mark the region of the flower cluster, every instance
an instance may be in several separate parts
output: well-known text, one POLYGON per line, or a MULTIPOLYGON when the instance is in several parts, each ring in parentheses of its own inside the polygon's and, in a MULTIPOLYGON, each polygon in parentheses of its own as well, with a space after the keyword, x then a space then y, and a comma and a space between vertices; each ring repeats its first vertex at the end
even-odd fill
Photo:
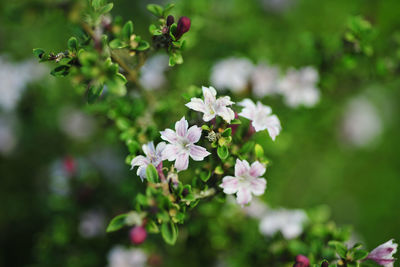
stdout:
POLYGON ((316 85, 320 79, 317 70, 312 67, 304 67, 298 70, 290 68, 283 77, 280 76, 279 69, 274 66, 270 66, 264 63, 261 63, 255 66, 248 60, 244 58, 229 58, 220 61, 215 64, 212 70, 211 79, 211 83, 218 88, 231 90, 233 92, 242 92, 247 88, 251 88, 253 95, 258 98, 262 98, 269 95, 279 94, 283 96, 285 104, 293 108, 300 106, 312 107, 319 101, 320 93, 316 85))

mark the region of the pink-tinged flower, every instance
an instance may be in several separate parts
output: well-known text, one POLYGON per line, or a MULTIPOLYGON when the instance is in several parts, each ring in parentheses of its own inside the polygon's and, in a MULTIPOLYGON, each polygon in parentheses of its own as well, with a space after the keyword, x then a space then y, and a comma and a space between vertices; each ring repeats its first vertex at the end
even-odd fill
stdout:
POLYGON ((293 266, 294 267, 308 267, 310 266, 310 262, 308 258, 305 256, 300 254, 296 256, 295 263, 293 266))
POLYGON ((184 116, 180 121, 176 122, 175 127, 175 132, 171 129, 166 129, 160 132, 162 139, 167 141, 171 144, 167 144, 162 154, 163 160, 175 161, 175 167, 178 171, 187 170, 189 161, 189 156, 196 161, 202 161, 206 156, 211 155, 205 148, 194 144, 200 140, 202 129, 195 125, 188 129, 188 123, 184 116))
POLYGON ((380 265, 382 266, 389 267, 393 267, 393 264, 395 260, 396 259, 392 256, 397 252, 397 248, 398 244, 393 242, 393 238, 387 242, 383 244, 382 244, 370 252, 366 259, 369 259, 374 261, 380 265))
POLYGON ((142 149, 146 156, 146 157, 140 155, 134 158, 131 162, 132 170, 135 166, 139 166, 137 170, 137 174, 142 180, 147 177, 146 176, 146 169, 149 164, 153 165, 157 168, 161 163, 162 165, 162 153, 166 146, 166 142, 160 142, 155 149, 153 141, 150 142, 142 146, 142 149))
POLYGON ((222 117, 226 122, 230 123, 235 117, 235 115, 232 109, 228 107, 235 103, 231 101, 229 96, 227 96, 216 98, 216 90, 212 87, 208 88, 203 86, 202 89, 204 98, 204 102, 201 98, 191 98, 190 102, 186 104, 188 108, 204 113, 203 120, 207 122, 215 118, 217 115, 222 117))
POLYGON ((142 243, 146 240, 147 236, 147 232, 145 228, 142 226, 136 226, 132 228, 129 234, 130 235, 130 239, 133 244, 138 245, 142 243))
POLYGON ((279 120, 276 115, 271 115, 272 109, 268 106, 263 105, 259 100, 256 105, 252 100, 248 99, 244 99, 244 100, 238 104, 244 107, 239 115, 252 121, 252 125, 256 132, 261 131, 267 129, 268 132, 273 141, 280 132, 282 128, 279 120))
POLYGON ((266 169, 264 165, 257 161, 250 166, 246 160, 241 161, 237 158, 235 166, 235 176, 226 176, 224 177, 220 186, 225 194, 236 194, 237 203, 243 206, 248 203, 252 200, 252 194, 258 196, 263 194, 266 188, 266 180, 263 178, 258 178, 265 173, 266 169))

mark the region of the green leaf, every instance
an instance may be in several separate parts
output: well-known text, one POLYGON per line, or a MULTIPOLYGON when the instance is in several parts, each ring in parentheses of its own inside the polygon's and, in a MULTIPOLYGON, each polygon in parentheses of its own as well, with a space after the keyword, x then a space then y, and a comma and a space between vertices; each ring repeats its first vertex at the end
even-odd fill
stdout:
POLYGON ((183 58, 180 52, 179 51, 175 51, 170 54, 170 66, 174 66, 176 64, 182 64, 183 62, 183 58), (171 57, 172 59, 173 65, 171 65, 171 57))
POLYGON ((356 250, 354 253, 353 259, 357 261, 359 260, 363 260, 364 259, 368 256, 369 252, 364 250, 356 250))
POLYGON ((264 155, 264 151, 261 145, 257 144, 256 143, 254 149, 256 157, 257 158, 262 158, 264 155))
POLYGON ((241 121, 239 119, 235 119, 231 121, 230 124, 233 125, 237 124, 241 124, 241 121))
POLYGON ((78 42, 76 38, 75 37, 71 37, 68 41, 68 44, 67 45, 69 50, 73 52, 76 52, 78 49, 78 42))
POLYGON ((177 28, 177 24, 175 23, 173 23, 170 27, 170 36, 174 42, 176 39, 174 34, 175 34, 177 28))
POLYGON ((69 73, 70 67, 65 65, 62 65, 57 67, 51 71, 51 75, 55 76, 56 77, 63 77, 68 75, 69 73))
POLYGON ((116 74, 116 75, 118 79, 120 79, 123 83, 127 83, 127 79, 126 78, 123 74, 119 73, 116 74))
POLYGON ((131 36, 133 33, 133 22, 131 21, 127 21, 129 22, 126 22, 122 29, 122 35, 125 40, 129 41, 131 36))
POLYGON ((178 230, 177 225, 170 221, 171 222, 163 223, 161 226, 161 233, 163 238, 167 244, 174 245, 177 239, 178 234, 178 230))
POLYGON ((227 137, 231 136, 232 130, 231 128, 227 128, 222 132, 221 136, 226 137, 227 137))
POLYGON ((211 171, 203 171, 200 173, 200 177, 202 181, 206 182, 210 179, 211 175, 211 171))
POLYGON ((113 7, 113 3, 109 3, 105 5, 98 10, 99 13, 102 14, 103 14, 107 13, 111 11, 113 7))
POLYGON ((150 46, 150 45, 147 41, 141 40, 138 45, 136 49, 136 50, 141 51, 147 50, 150 46))
POLYGON ((158 173, 154 165, 150 164, 149 164, 146 169, 146 176, 148 181, 152 183, 158 183, 159 181, 158 173))
POLYGON ((329 241, 328 244, 332 247, 334 247, 336 251, 341 258, 346 258, 347 250, 346 246, 340 242, 338 241, 329 241))
POLYGON ((44 50, 37 48, 35 49, 33 49, 33 53, 37 58, 41 59, 45 52, 44 50))
POLYGON ((171 3, 167 4, 164 8, 163 13, 163 17, 166 17, 170 11, 175 5, 176 4, 171 3))
POLYGON ((125 220, 128 215, 126 214, 122 214, 113 218, 108 226, 106 230, 106 232, 112 232, 121 229, 124 225, 125 227, 125 220))
POLYGON ((146 230, 150 233, 159 233, 160 231, 158 226, 153 220, 149 220, 148 222, 147 220, 146 226, 146 230))
POLYGON ((209 126, 204 124, 204 125, 201 126, 202 129, 208 131, 210 131, 211 130, 209 126))
POLYGON ((255 144, 255 142, 253 141, 248 141, 248 142, 244 144, 240 150, 240 153, 244 154, 249 152, 251 151, 255 144))
POLYGON ((217 150, 217 153, 219 157, 223 160, 224 160, 229 156, 229 152, 227 147, 225 146, 219 146, 217 150))
POLYGON ((106 1, 104 0, 92 0, 92 7, 96 10, 97 10, 106 4, 106 1))
POLYGON ((103 89, 103 85, 102 84, 100 85, 93 85, 89 87, 87 97, 87 102, 90 104, 94 103, 102 93, 103 89))
POLYGON ((162 32, 159 27, 154 24, 151 24, 149 27, 149 32, 153 35, 161 35, 162 33, 162 32))
POLYGON ((163 9, 160 5, 154 4, 151 4, 147 5, 148 12, 149 11, 153 14, 158 17, 162 17, 163 15, 164 10, 163 9))
POLYGON ((127 46, 128 45, 119 39, 116 39, 112 40, 109 44, 110 48, 115 49, 123 48, 127 46))

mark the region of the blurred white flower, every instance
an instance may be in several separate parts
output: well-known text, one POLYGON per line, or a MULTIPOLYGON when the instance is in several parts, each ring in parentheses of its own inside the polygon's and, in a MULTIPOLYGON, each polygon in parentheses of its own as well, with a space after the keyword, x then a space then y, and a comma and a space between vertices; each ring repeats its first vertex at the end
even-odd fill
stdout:
POLYGON ((139 166, 137 170, 137 174, 142 180, 147 177, 146 176, 146 170, 148 165, 151 164, 155 167, 157 168, 162 161, 162 152, 164 151, 166 144, 165 142, 160 142, 155 148, 153 141, 143 145, 142 148, 143 152, 145 153, 146 157, 139 155, 132 159, 131 163, 132 169, 136 166, 139 166))
POLYGON ((202 89, 204 98, 204 102, 201 98, 191 98, 190 102, 186 104, 188 108, 204 113, 203 120, 207 122, 213 119, 218 115, 222 117, 226 122, 230 123, 234 119, 235 115, 232 109, 228 107, 235 103, 231 101, 229 96, 227 96, 216 98, 216 90, 212 87, 207 88, 203 86, 202 89))
POLYGON ((342 121, 341 129, 342 133, 341 134, 345 142, 351 145, 358 147, 363 147, 368 145, 378 138, 382 134, 383 130, 383 123, 381 118, 378 114, 377 110, 371 102, 364 97, 360 96, 355 98, 350 101, 345 109, 345 112, 342 121))
POLYGON ((245 89, 249 82, 250 76, 252 72, 254 67, 252 63, 248 59, 242 58, 229 58, 218 61, 213 67, 210 80, 213 86, 219 89, 227 89, 233 92, 239 92, 245 89))
POLYGON ((317 84, 319 80, 319 76, 317 70, 312 67, 305 67, 298 70, 293 69, 289 69, 286 74, 279 83, 279 92, 284 96, 284 100, 287 105, 291 107, 295 107, 302 106, 310 107, 314 106, 318 102, 320 98, 320 93, 317 84))
POLYGON ((167 144, 163 152, 163 159, 167 159, 169 161, 175 161, 175 166, 178 171, 187 170, 189 161, 189 156, 196 161, 201 161, 210 154, 205 148, 194 144, 200 140, 202 129, 195 125, 188 128, 188 123, 184 116, 182 119, 175 124, 175 132, 171 129, 166 129, 160 132, 162 139, 167 141, 171 144, 167 144))
POLYGON ((0 154, 7 155, 8 155, 13 151, 17 144, 17 136, 15 132, 15 128, 14 121, 10 118, 4 117, 0 117, 0 154))
POLYGON ((284 238, 288 239, 292 239, 298 237, 303 231, 303 225, 306 221, 307 217, 306 213, 302 210, 297 210, 280 209, 276 210, 269 210, 266 214, 261 220, 259 225, 259 229, 262 234, 268 236, 272 236, 279 231, 283 234, 284 238))
POLYGON ((367 259, 375 261, 377 263, 382 266, 389 267, 393 267, 394 261, 395 263, 395 259, 393 256, 397 251, 398 244, 393 242, 393 238, 387 242, 383 244, 382 244, 370 252, 368 256, 367 255, 367 259))
POLYGON ((256 161, 250 166, 246 160, 241 161, 237 158, 235 166, 235 176, 226 176, 224 177, 220 186, 225 194, 236 194, 236 199, 238 204, 243 205, 250 203, 252 199, 252 195, 258 196, 263 194, 266 188, 266 180, 260 177, 265 173, 266 169, 264 165, 257 161, 256 161))
POLYGON ((104 213, 96 210, 92 210, 84 213, 81 217, 79 225, 79 229, 78 229, 81 236, 85 238, 92 238, 98 236, 99 236, 105 233, 106 226, 105 217, 104 213))
POLYGON ((147 256, 142 249, 132 248, 129 249, 119 245, 115 246, 109 251, 108 256, 108 263, 109 261, 108 267, 142 267, 146 266, 147 258, 147 256))
POLYGON ((52 193, 61 196, 67 196, 70 192, 70 175, 65 167, 63 160, 56 160, 51 164, 50 169, 50 175, 49 188, 52 193))
POLYGON ((258 198, 254 198, 248 206, 243 207, 243 211, 247 216, 258 219, 262 219, 264 217, 268 210, 268 206, 263 201, 258 198))
POLYGON ((45 67, 33 60, 29 60, 21 62, 14 63, 7 60, 4 56, 0 56, 0 108, 6 111, 10 111, 14 109, 18 102, 27 84, 42 77, 45 72, 45 67))
POLYGON ((152 57, 148 59, 141 69, 141 73, 139 81, 144 88, 148 90, 156 90, 161 88, 165 84, 167 80, 165 76, 165 72, 168 67, 168 60, 169 62, 168 56, 163 54, 159 54, 152 57))
POLYGON ((267 64, 259 64, 254 70, 251 75, 252 91, 255 97, 262 98, 268 95, 274 94, 278 92, 279 72, 278 68, 266 65, 267 64))
POLYGON ((76 109, 70 107, 66 107, 61 110, 59 116, 58 121, 60 129, 66 134, 70 137, 77 140, 84 140, 91 136, 95 130, 95 123, 92 117, 76 109))
POLYGON ((268 106, 263 105, 259 100, 256 105, 252 100, 248 99, 244 99, 239 105, 244 107, 239 115, 252 121, 252 125, 256 132, 261 131, 267 129, 268 132, 273 141, 276 137, 280 133, 281 129, 280 121, 276 115, 271 115, 272 109, 268 106))

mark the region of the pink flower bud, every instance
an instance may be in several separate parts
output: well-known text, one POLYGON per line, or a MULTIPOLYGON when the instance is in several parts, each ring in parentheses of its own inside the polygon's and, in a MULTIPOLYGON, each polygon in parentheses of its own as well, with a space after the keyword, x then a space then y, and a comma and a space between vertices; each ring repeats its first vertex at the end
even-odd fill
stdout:
POLYGON ((147 236, 147 234, 146 229, 142 226, 136 226, 132 228, 130 232, 130 239, 133 244, 138 245, 142 243, 146 240, 147 236))
POLYGON ((63 162, 64 168, 68 174, 69 175, 74 175, 76 171, 76 166, 75 161, 72 157, 68 156, 64 158, 63 162))
POLYGON ((393 256, 397 251, 397 248, 398 244, 394 243, 393 244, 393 239, 392 239, 387 242, 383 244, 382 244, 370 252, 366 259, 372 260, 379 264, 379 265, 386 266, 393 266, 395 259, 393 256))
POLYGON ((191 22, 189 18, 184 16, 180 18, 178 22, 176 31, 174 34, 176 40, 180 39, 182 35, 188 31, 189 31, 191 24, 191 22))
POLYGON ((174 22, 174 17, 171 15, 170 14, 167 18, 166 24, 168 27, 172 25, 174 22))
POLYGON ((295 261, 296 261, 294 265, 292 266, 295 267, 308 267, 310 266, 310 262, 308 258, 306 256, 299 254, 298 256, 297 254, 295 261))

